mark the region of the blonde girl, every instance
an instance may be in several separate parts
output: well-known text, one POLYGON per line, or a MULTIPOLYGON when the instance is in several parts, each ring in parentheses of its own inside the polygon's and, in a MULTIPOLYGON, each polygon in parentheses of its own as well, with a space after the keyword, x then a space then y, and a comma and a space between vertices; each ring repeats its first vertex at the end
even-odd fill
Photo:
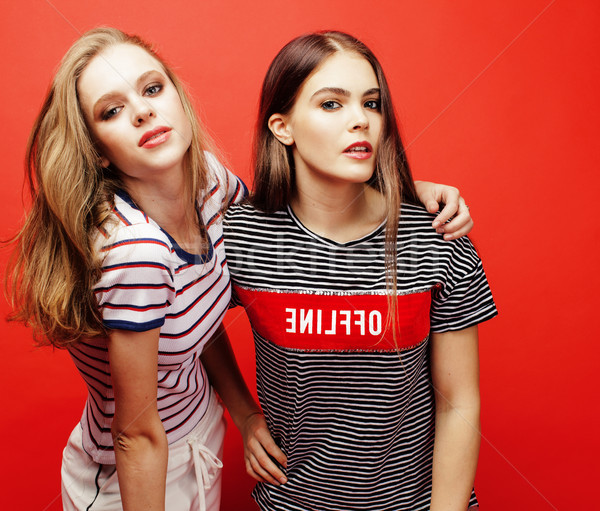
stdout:
MULTIPOLYGON (((19 235, 9 270, 14 310, 12 318, 28 323, 40 343, 67 349, 88 387, 88 397, 80 424, 76 426, 65 449, 61 473, 64 509, 211 509, 219 509, 221 456, 225 426, 222 408, 212 389, 217 389, 250 446, 270 442, 263 420, 237 369, 221 320, 229 304, 230 288, 222 239, 222 213, 230 203, 241 200, 246 192, 244 184, 207 152, 208 142, 178 78, 145 42, 112 28, 93 30, 81 37, 64 56, 32 132, 27 155, 33 206, 19 235)), ((282 464, 286 460, 274 445, 269 448, 282 464)))

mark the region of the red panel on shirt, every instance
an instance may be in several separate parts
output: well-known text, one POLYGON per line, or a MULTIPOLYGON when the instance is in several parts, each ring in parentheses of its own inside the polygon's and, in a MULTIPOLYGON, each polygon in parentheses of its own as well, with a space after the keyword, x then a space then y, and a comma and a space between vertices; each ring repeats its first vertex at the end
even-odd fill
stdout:
MULTIPOLYGON (((337 295, 251 290, 235 286, 236 294, 246 309, 254 329, 264 338, 282 347, 305 350, 395 350, 391 327, 386 330, 388 304, 386 295, 337 295)), ((417 345, 429 334, 429 316, 431 297, 430 291, 418 293, 398 296, 396 320, 398 348, 407 348, 417 345)))

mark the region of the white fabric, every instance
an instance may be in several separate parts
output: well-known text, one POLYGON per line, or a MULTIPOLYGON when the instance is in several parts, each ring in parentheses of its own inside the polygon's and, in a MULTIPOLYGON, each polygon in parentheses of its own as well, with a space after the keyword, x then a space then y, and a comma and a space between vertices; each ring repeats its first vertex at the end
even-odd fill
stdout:
MULTIPOLYGON (((186 437, 170 445, 166 486, 165 508, 169 511, 218 511, 220 507, 222 465, 221 461, 226 424, 223 414, 223 410, 214 393, 211 393, 209 406, 205 415, 196 428, 186 437)), ((79 423, 73 431, 63 452, 62 481, 62 491, 63 507, 64 511, 122 511, 122 507, 116 469, 115 465, 99 465, 84 451, 82 441, 82 428, 79 423)))

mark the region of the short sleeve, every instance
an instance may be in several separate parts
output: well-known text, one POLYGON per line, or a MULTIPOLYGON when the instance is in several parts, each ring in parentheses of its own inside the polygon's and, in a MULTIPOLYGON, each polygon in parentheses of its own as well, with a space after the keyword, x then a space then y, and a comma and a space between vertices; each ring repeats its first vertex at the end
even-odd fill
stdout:
POLYGON ((440 287, 434 290, 432 298, 431 313, 431 331, 439 333, 464 329, 492 318, 497 315, 497 311, 481 260, 469 239, 465 237, 454 241, 454 249, 449 256, 450 260, 447 265, 445 278, 440 287))
POLYGON ((160 327, 164 324, 167 311, 175 296, 172 248, 156 229, 149 225, 134 225, 117 229, 117 235, 105 241, 99 251, 103 259, 101 278, 94 289, 104 325, 110 329, 119 329, 135 331, 145 331, 160 327))
POLYGON ((248 196, 248 189, 242 180, 230 171, 223 165, 219 161, 212 153, 205 152, 210 171, 216 176, 216 182, 213 189, 209 193, 218 191, 221 200, 227 208, 232 204, 239 203, 248 196))

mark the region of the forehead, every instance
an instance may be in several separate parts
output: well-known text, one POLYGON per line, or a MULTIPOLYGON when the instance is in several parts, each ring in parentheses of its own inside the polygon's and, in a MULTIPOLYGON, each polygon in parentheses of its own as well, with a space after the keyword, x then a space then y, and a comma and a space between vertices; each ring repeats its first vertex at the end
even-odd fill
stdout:
POLYGON ((160 62, 141 47, 130 44, 120 44, 111 46, 92 58, 82 73, 77 84, 78 91, 83 101, 94 101, 104 94, 117 91, 134 86, 138 77, 145 72, 155 70, 164 74, 164 69, 160 62))
POLYGON ((379 87, 376 75, 370 63, 362 56, 354 52, 340 51, 332 55, 326 59, 308 76, 301 89, 300 94, 312 94, 322 88, 336 87, 345 89, 351 92, 357 92, 361 93, 367 90, 379 87))

